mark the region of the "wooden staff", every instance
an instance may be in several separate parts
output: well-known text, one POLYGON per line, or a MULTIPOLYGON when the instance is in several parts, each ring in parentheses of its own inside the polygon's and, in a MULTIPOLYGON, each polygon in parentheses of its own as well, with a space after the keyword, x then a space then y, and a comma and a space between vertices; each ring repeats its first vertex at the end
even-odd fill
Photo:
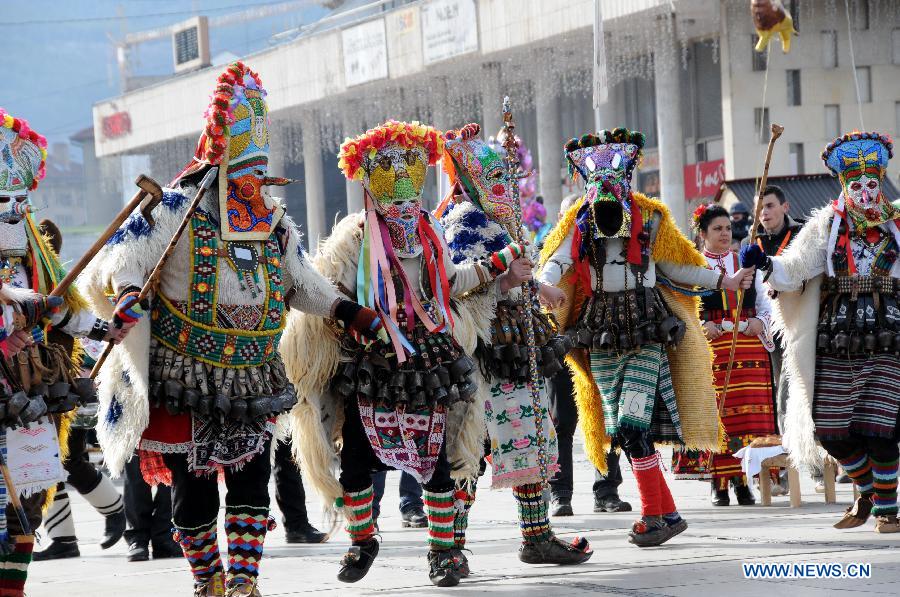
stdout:
POLYGON ((156 181, 142 174, 137 177, 135 184, 140 188, 130 201, 119 213, 90 248, 52 291, 49 296, 59 297, 63 296, 74 281, 134 210, 139 207, 142 215, 152 228, 154 221, 151 212, 162 199, 162 189, 156 181))
MULTIPOLYGON (((218 166, 212 166, 202 180, 194 198, 166 249, 151 272, 137 298, 137 303, 143 302, 157 286, 163 270, 169 258, 173 252, 178 242, 193 216, 205 194, 216 178, 218 171, 218 166)), ((90 374, 91 379, 96 377, 113 348, 113 343, 108 343, 104 351, 97 361, 90 374)))
POLYGON ((0 450, 0 473, 3 476, 9 498, 15 510, 20 523, 23 535, 32 535, 32 530, 27 515, 21 503, 20 497, 12 479, 6 460, 0 450))
MULTIPOLYGON (((764 164, 763 174, 757 187, 755 196, 754 217, 751 223, 751 233, 749 245, 753 245, 757 241, 759 221, 762 205, 760 194, 766 189, 770 163, 775 142, 783 133, 784 127, 777 124, 771 124, 771 133, 764 164)), ((720 419, 723 412, 725 399, 729 386, 734 359, 738 334, 738 320, 742 310, 745 293, 741 288, 737 290, 737 304, 735 314, 733 318, 735 321, 725 379, 718 410, 720 419)))
MULTIPOLYGON (((529 391, 535 415, 535 429, 537 438, 539 470, 543 485, 548 480, 546 448, 543 430, 542 407, 539 386, 540 378, 537 363, 537 348, 535 342, 532 309, 534 290, 533 281, 525 281, 521 286, 527 316, 524 322, 529 365, 529 391)), ((507 95, 503 101, 504 138, 503 146, 506 151, 507 180, 515 214, 515 239, 520 243, 526 242, 522 235, 523 220, 519 189, 519 173, 518 144, 515 138, 515 124, 512 117, 510 99, 507 95)))

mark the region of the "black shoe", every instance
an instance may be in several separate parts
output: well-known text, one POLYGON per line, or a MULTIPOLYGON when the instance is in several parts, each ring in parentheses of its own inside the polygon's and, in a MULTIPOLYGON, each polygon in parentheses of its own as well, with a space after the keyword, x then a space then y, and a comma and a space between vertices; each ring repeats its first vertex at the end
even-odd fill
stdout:
POLYGON ((127 555, 127 561, 132 562, 141 562, 149 560, 150 554, 148 545, 143 543, 130 543, 127 555))
POLYGON ((343 558, 341 562, 341 568, 337 577, 339 581, 347 583, 353 583, 359 581, 367 574, 379 551, 379 544, 377 539, 373 537, 370 539, 358 544, 353 544, 343 558))
POLYGON ((470 569, 467 557, 460 548, 454 548, 450 550, 452 555, 456 561, 457 571, 460 578, 466 578, 470 576, 470 569))
POLYGON ((673 537, 687 529, 687 522, 683 519, 679 517, 671 521, 662 516, 643 516, 641 519, 635 522, 629 534, 629 541, 639 547, 651 547, 661 545, 673 537))
POLYGON ((184 557, 183 551, 179 545, 174 542, 167 543, 155 544, 152 547, 152 555, 154 560, 159 559, 179 558, 184 557))
POLYGON ((605 512, 628 512, 632 510, 632 507, 630 503, 623 501, 616 495, 612 495, 608 496, 600 497, 595 496, 594 501, 594 513, 605 512))
POLYGON ((588 541, 582 538, 577 538, 571 543, 567 543, 553 536, 549 540, 532 542, 523 542, 519 549, 518 557, 523 563, 532 564, 542 564, 573 565, 585 562, 592 556, 593 552, 588 541))
POLYGON ((558 498, 554 498, 552 502, 551 516, 559 517, 566 516, 573 516, 574 514, 571 504, 571 498, 564 498, 560 497, 558 498))
POLYGON ((54 539, 46 549, 38 552, 34 552, 33 557, 33 561, 42 561, 71 558, 75 558, 80 556, 78 545, 76 540, 66 541, 62 541, 54 539))
POLYGON ((745 506, 754 505, 756 502, 750 487, 746 485, 738 485, 733 488, 739 505, 745 506))
POLYGON ((440 587, 451 587, 459 584, 461 576, 458 569, 458 563, 453 553, 454 550, 429 550, 427 558, 429 565, 429 578, 434 585, 440 587))
POLYGON ((126 522, 124 510, 109 515, 105 517, 105 529, 104 536, 100 544, 101 549, 108 549, 117 543, 123 536, 126 526, 126 522))
POLYGON ((401 526, 404 528, 422 528, 426 527, 428 523, 427 516, 421 508, 413 507, 401 513, 401 526))
POLYGON ((296 529, 286 529, 286 542, 289 544, 315 544, 325 542, 328 538, 328 534, 321 532, 310 524, 307 523, 296 529))
POLYGON ((711 498, 711 502, 713 506, 730 506, 730 499, 729 494, 727 488, 723 490, 716 489, 715 483, 712 486, 711 498))

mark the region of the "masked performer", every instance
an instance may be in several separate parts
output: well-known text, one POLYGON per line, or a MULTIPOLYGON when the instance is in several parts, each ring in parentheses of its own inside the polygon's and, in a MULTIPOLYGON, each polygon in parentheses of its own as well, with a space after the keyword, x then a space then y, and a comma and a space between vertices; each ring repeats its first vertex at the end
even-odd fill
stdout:
POLYGON ((843 189, 839 198, 816 212, 781 256, 766 256, 758 245, 742 249, 742 260, 767 271, 767 283, 779 292, 776 304, 776 326, 785 331, 785 362, 790 374, 790 393, 785 424, 785 442, 793 459, 813 465, 819 461, 816 439, 853 480, 861 495, 834 526, 838 529, 862 526, 872 513, 876 516, 875 532, 886 533, 900 532, 897 516, 898 422, 900 407, 900 313, 898 306, 900 267, 896 257, 900 248, 899 209, 884 196, 882 183, 892 151, 892 140, 878 133, 855 132, 833 140, 821 155, 826 165, 839 179, 843 189))
MULTIPOLYGON (((730 480, 739 505, 753 505, 755 500, 740 461, 733 456, 734 452, 751 443, 754 438, 775 433, 775 420, 771 366, 768 352, 774 349, 771 328, 771 303, 760 272, 756 272, 752 287, 745 292, 742 311, 735 322, 737 293, 725 290, 703 296, 701 316, 704 332, 711 345, 714 357, 714 378, 721 405, 722 420, 729 438, 727 449, 720 453, 685 451, 675 451, 673 466, 676 478, 692 478, 711 479, 711 502, 716 506, 730 505, 728 486, 730 480), (738 334, 728 392, 723 394, 733 334, 738 334)), ((731 250, 732 236, 730 215, 722 206, 702 203, 693 214, 693 224, 701 239, 704 256, 711 270, 732 274, 740 269, 737 253, 731 250)))
POLYGON ((669 442, 699 449, 719 450, 721 439, 708 349, 697 315, 697 299, 672 290, 679 286, 734 290, 753 281, 744 270, 729 274, 708 269, 704 258, 680 232, 663 204, 631 190, 631 175, 640 158, 644 139, 643 133, 617 129, 570 140, 565 150, 571 172, 585 181, 585 195, 565 214, 544 245, 539 281, 565 289, 567 298, 556 319, 568 330, 577 348, 568 357, 575 379, 576 399, 589 457, 602 472, 606 468, 605 455, 612 440, 625 451, 632 464, 642 502, 642 518, 633 525, 629 540, 639 546, 659 545, 688 527, 677 511, 663 475, 655 442, 669 442))
POLYGON ((194 575, 196 595, 220 594, 223 577, 227 596, 259 595, 257 577, 266 532, 273 526, 269 516, 270 445, 275 416, 289 409, 296 400, 277 350, 289 306, 320 316, 334 317, 348 326, 368 332, 375 314, 339 297, 332 285, 313 270, 300 244, 300 233, 279 202, 261 191, 263 186, 289 182, 266 176, 269 144, 266 93, 258 75, 239 62, 231 64, 219 78, 194 160, 165 192, 153 226, 137 213, 126 222, 85 273, 93 301, 103 306, 107 290, 115 294, 118 311, 133 319, 141 315, 136 298, 160 256, 164 253, 197 190, 198 182, 212 166, 218 166, 218 179, 201 202, 162 273, 149 318, 142 320, 127 343, 112 353, 102 372, 98 436, 112 472, 119 473, 136 448, 140 449, 142 471, 147 482, 172 484, 174 532, 194 575), (225 573, 218 549, 217 520, 219 505, 217 475, 223 475, 226 484, 225 527, 229 549, 225 573))
MULTIPOLYGON (((523 543, 519 551, 520 560, 527 563, 576 564, 588 560, 592 553, 586 541, 578 539, 572 544, 555 539, 549 520, 548 507, 542 495, 548 476, 557 470, 557 439, 548 412, 548 400, 543 377, 555 375, 564 365, 564 356, 571 344, 566 336, 557 336, 555 327, 548 316, 540 311, 535 292, 535 304, 525 306, 521 287, 514 287, 499 297, 492 287, 468 295, 460 301, 478 311, 489 310, 496 303, 496 316, 490 328, 481 330, 475 355, 480 362, 478 399, 484 402, 492 468, 492 488, 512 487, 517 504, 523 543), (533 399, 530 387, 528 351, 525 336, 525 318, 532 318, 540 372, 537 404, 533 399)), ((505 180, 507 176, 503 161, 493 148, 478 137, 479 125, 469 124, 461 129, 445 133, 444 169, 453 185, 452 192, 438 210, 454 264, 482 263, 514 240, 516 231, 515 210, 505 180)), ((457 497, 464 505, 455 515, 454 541, 465 574, 469 568, 462 550, 465 545, 469 509, 475 498, 475 482, 458 484, 457 497)), ((541 287, 542 291, 554 294, 562 292, 553 287, 541 287)), ((512 267, 528 266, 523 259, 512 267)))
MULTIPOLYGON (((343 507, 352 544, 337 578, 352 583, 364 577, 379 549, 372 520, 372 470, 389 466, 408 472, 423 484, 428 530, 430 580, 440 587, 459 584, 459 561, 453 554, 454 478, 474 477, 483 451, 484 411, 475 399, 474 361, 465 353, 475 348, 475 329, 488 326, 492 313, 451 312, 451 299, 484 286, 490 286, 522 252, 522 246, 512 243, 500 248, 485 262, 455 266, 438 225, 422 207, 422 191, 427 169, 443 155, 443 141, 438 130, 420 124, 389 121, 354 139, 349 139, 341 146, 340 165, 348 179, 361 181, 365 189, 366 211, 344 217, 318 252, 315 265, 346 294, 375 309, 385 325, 390 341, 364 345, 322 321, 304 317, 290 331, 288 369, 302 399, 294 413, 294 444, 308 478, 315 483, 321 495, 343 507), (341 438, 339 484, 331 473, 337 461, 333 440, 341 438), (315 359, 302 357, 303 346, 314 343, 319 347, 315 359)), ((500 276, 499 286, 504 291, 522 281, 511 276, 500 276)))

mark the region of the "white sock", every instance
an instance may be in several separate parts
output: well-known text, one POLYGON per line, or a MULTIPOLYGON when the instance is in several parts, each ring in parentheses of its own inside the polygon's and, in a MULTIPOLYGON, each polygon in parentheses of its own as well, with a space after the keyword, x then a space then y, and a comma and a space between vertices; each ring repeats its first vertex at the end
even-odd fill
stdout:
POLYGON ((97 511, 105 517, 123 510, 124 508, 122 496, 118 492, 110 479, 105 475, 101 474, 101 479, 99 484, 94 489, 83 496, 97 511))
POLYGON ((62 488, 57 491, 53 502, 46 513, 44 520, 44 524, 47 534, 50 539, 56 541, 73 542, 77 541, 74 522, 69 497, 65 488, 62 488))

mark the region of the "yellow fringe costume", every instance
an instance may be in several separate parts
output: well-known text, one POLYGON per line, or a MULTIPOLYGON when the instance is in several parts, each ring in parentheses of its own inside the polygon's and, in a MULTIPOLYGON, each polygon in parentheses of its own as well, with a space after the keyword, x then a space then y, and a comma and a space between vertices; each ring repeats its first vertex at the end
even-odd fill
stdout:
MULTIPOLYGON (((712 371, 712 352, 702 330, 699 318, 700 301, 697 297, 689 296, 660 285, 659 289, 669 308, 686 326, 685 338, 675 348, 667 350, 674 389, 686 448, 719 452, 725 441, 724 428, 719 421, 712 371)), ((607 470, 606 456, 611 444, 611 438, 606 432, 600 391, 591 373, 588 351, 574 348, 566 358, 572 373, 580 424, 585 438, 585 450, 592 463, 603 473, 607 470)), ((665 205, 659 201, 634 191, 633 196, 645 219, 659 217, 660 221, 652 249, 652 259, 657 262, 664 261, 680 265, 706 266, 705 259, 681 232, 665 205)), ((591 289, 579 284, 572 268, 562 276, 558 286, 566 295, 565 303, 553 313, 564 330, 574 326, 591 289)), ((577 214, 584 201, 583 196, 564 215, 547 237, 539 259, 541 268, 559 248, 574 226, 577 214)))

